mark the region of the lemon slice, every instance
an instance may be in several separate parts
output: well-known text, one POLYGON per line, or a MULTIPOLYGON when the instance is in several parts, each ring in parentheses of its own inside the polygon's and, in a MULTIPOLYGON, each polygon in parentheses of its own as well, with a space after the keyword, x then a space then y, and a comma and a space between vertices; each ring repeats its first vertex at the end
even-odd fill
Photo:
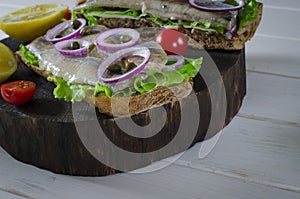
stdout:
POLYGON ((7 46, 0 42, 0 53, 1 51, 0 58, 0 83, 5 81, 6 80, 16 71, 17 67, 17 61, 14 55, 14 54, 7 46))
POLYGON ((50 29, 56 25, 60 23, 65 14, 68 10, 68 6, 60 4, 38 4, 40 5, 29 6, 15 11, 1 17, 0 20, 0 28, 7 34, 13 38, 25 41, 31 41, 36 38, 43 35, 50 29))

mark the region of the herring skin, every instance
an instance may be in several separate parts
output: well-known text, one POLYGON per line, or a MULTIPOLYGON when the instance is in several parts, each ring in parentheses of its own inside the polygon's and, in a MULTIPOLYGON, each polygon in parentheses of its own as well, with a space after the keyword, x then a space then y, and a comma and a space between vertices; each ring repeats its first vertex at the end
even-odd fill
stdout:
POLYGON ((237 15, 237 11, 231 12, 208 12, 197 9, 193 7, 185 0, 154 0, 150 1, 138 0, 133 0, 129 1, 125 0, 87 0, 86 2, 81 4, 74 8, 74 10, 79 10, 85 8, 103 7, 106 8, 123 8, 139 10, 143 13, 158 17, 163 20, 169 20, 167 19, 176 20, 180 20, 194 22, 205 23, 209 22, 213 25, 222 25, 227 30, 231 29, 235 23, 235 19, 237 15))

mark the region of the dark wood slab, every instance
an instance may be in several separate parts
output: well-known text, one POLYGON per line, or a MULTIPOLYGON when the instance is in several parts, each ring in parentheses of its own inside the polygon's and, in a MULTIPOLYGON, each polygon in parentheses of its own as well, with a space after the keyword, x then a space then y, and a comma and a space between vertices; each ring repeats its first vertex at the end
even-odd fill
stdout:
MULTIPOLYGON (((180 109, 187 107, 187 105, 194 102, 188 97, 182 101, 182 106, 178 101, 174 104, 168 104, 164 106, 168 119, 161 131, 154 136, 147 138, 138 138, 127 134, 120 129, 116 123, 116 120, 123 120, 127 118, 114 118, 101 114, 84 102, 75 105, 81 108, 74 113, 74 104, 65 102, 54 98, 52 94, 54 85, 30 70, 20 63, 17 71, 8 81, 23 79, 34 81, 37 85, 37 90, 32 100, 28 103, 22 106, 17 107, 7 104, 0 96, 0 145, 10 154, 16 159, 29 164, 58 173, 71 175, 94 176, 103 176, 121 172, 98 161, 86 148, 82 141, 78 130, 93 134, 98 131, 95 125, 95 113, 98 126, 99 123, 108 139, 117 146, 127 151, 135 153, 149 153, 160 149, 167 145, 175 137, 179 127, 180 121, 180 109)), ((210 81, 205 81, 199 74, 194 81, 194 88, 197 98, 201 115, 198 126, 197 134, 189 146, 205 139, 208 139, 217 133, 232 120, 239 110, 246 92, 245 56, 244 50, 236 51, 217 51, 209 51, 209 54, 217 66, 223 78, 219 79, 212 74, 211 75, 210 81), (207 135, 211 117, 211 97, 209 91, 208 86, 221 90, 223 82, 226 92, 227 107, 225 120, 219 119, 207 135)), ((133 168, 129 166, 128 170, 144 166, 160 159, 186 150, 186 147, 176 146, 158 158, 154 157, 148 157, 138 165, 133 168)), ((150 122, 150 110, 131 117, 135 122, 141 126, 146 125, 150 122)), ((11 39, 7 39, 2 41, 16 51, 20 42, 11 39)), ((101 152, 112 158, 115 157, 114 151, 109 149, 101 152)), ((205 70, 211 63, 204 57, 203 67, 200 72, 205 70)), ((184 133, 189 134, 189 129, 186 129, 184 133)), ((191 118, 194 112, 191 109, 191 118)), ((214 105, 217 106, 221 101, 214 105)))

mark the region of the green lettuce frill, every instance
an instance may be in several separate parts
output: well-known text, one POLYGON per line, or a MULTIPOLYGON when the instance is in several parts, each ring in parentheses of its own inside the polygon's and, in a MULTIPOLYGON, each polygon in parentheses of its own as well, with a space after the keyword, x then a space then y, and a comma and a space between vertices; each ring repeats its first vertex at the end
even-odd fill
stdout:
MULTIPOLYGON (((188 27, 206 29, 212 29, 222 34, 225 34, 225 30, 222 24, 218 25, 214 25, 209 22, 200 23, 198 22, 192 22, 184 21, 178 22, 178 20, 163 20, 157 17, 148 15, 136 10, 132 9, 125 10, 121 11, 116 10, 112 11, 97 7, 99 8, 92 8, 84 9, 80 12, 86 16, 90 24, 95 24, 97 20, 93 17, 99 17, 104 15, 111 16, 126 16, 135 18, 139 19, 144 18, 151 18, 153 22, 154 22, 164 27, 167 26, 172 26, 176 27, 182 25, 188 27)), ((243 8, 238 11, 239 24, 239 28, 243 28, 247 22, 252 22, 258 15, 258 3, 254 0, 247 0, 246 4, 243 8)), ((234 0, 229 0, 226 2, 233 5, 237 5, 237 2, 234 0)))
POLYGON ((197 75, 201 67, 202 62, 202 58, 195 59, 187 58, 186 57, 184 66, 175 70, 163 72, 158 70, 151 70, 148 72, 148 76, 144 81, 139 77, 135 78, 133 87, 126 88, 125 90, 118 91, 114 93, 111 90, 108 86, 101 84, 97 84, 96 86, 88 85, 81 85, 76 83, 68 82, 61 78, 52 76, 48 77, 48 81, 52 81, 57 85, 53 92, 55 98, 62 99, 69 102, 75 102, 82 101, 86 96, 91 94, 95 97, 100 96, 106 96, 110 98, 114 96, 130 96, 136 94, 142 94, 153 90, 159 87, 165 87, 174 85, 179 84, 185 81, 188 81, 193 78, 197 75))
POLYGON ((22 44, 20 46, 20 51, 22 55, 25 59, 25 64, 38 65, 38 58, 29 50, 22 44))
MULTIPOLYGON (((92 85, 84 85, 67 81, 62 78, 52 76, 48 77, 48 81, 54 82, 57 85, 53 92, 54 96, 59 99, 63 99, 69 102, 76 102, 81 101, 88 95, 92 95, 96 97, 100 95, 105 96, 110 98, 114 96, 129 96, 137 94, 142 94, 153 90, 159 87, 165 87, 174 85, 179 84, 185 81, 189 81, 197 75, 201 67, 202 63, 202 57, 195 59, 189 58, 185 58, 185 65, 175 70, 167 71, 152 70, 148 71, 147 78, 142 80, 140 77, 136 77, 132 86, 120 91, 114 92, 106 85, 100 83, 94 86, 92 85)), ((38 58, 23 45, 20 45, 20 51, 24 59, 26 64, 30 64, 38 66, 38 58)))

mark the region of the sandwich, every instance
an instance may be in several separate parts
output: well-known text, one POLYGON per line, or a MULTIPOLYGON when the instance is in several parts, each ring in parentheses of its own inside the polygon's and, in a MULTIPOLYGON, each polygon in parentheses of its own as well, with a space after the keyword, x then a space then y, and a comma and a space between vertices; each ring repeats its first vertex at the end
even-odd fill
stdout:
POLYGON ((231 2, 233 8, 215 12, 198 10, 187 1, 142 1, 138 0, 132 1, 89 1, 80 3, 74 9, 71 20, 66 21, 49 30, 46 35, 38 38, 26 46, 22 44, 17 54, 18 58, 34 71, 56 85, 53 93, 56 98, 71 102, 85 101, 98 109, 100 113, 117 117, 128 117, 168 103, 174 103, 190 95, 193 89, 193 80, 197 75, 202 65, 202 56, 190 56, 192 51, 202 49, 214 49, 237 50, 243 48, 246 41, 253 35, 261 17, 261 5, 252 0, 245 2, 242 7, 236 6, 231 2), (162 45, 160 36, 167 31, 171 31, 170 35, 176 35, 179 42, 178 46, 185 46, 184 51, 171 52, 162 45), (156 10, 161 8, 165 10, 163 16, 156 10), (239 17, 244 11, 247 19, 239 17), (190 15, 194 15, 193 21, 189 21, 190 15), (253 16, 249 19, 249 11, 253 16))
MULTIPOLYGON (((17 54, 18 58, 35 72, 57 85, 53 92, 56 98, 71 102, 85 101, 97 108, 102 113, 112 116, 122 117, 134 115, 150 109, 159 106, 169 103, 173 103, 187 96, 191 93, 193 84, 191 80, 197 75, 202 63, 202 57, 185 57, 181 55, 168 55, 159 43, 154 40, 163 29, 143 28, 138 29, 122 28, 116 28, 110 29, 101 25, 95 25, 90 27, 83 26, 80 34, 70 39, 62 39, 60 33, 64 31, 69 32, 64 29, 65 25, 73 23, 75 19, 61 23, 52 29, 44 36, 38 38, 26 46, 22 44, 17 54), (84 27, 93 30, 89 33, 82 31, 84 27), (118 42, 126 37, 130 37, 129 41, 123 42, 118 42), (74 44, 81 46, 79 48, 69 49, 74 44), (113 35, 111 38, 104 35, 113 35), (55 33, 55 37, 50 36, 55 33), (63 31, 56 31, 60 29, 63 31)), ((186 40, 188 46, 195 45, 192 40, 186 40)), ((85 19, 79 18, 75 20, 84 24, 85 19)))
POLYGON ((73 10, 79 11, 86 16, 90 17, 94 17, 96 22, 110 28, 123 27, 131 28, 154 27, 176 28, 180 31, 196 41, 205 49, 215 49, 236 50, 244 48, 246 42, 252 38, 261 20, 262 14, 262 3, 256 2, 256 0, 166 0, 155 0, 151 1, 139 0, 123 1, 125 0, 78 0, 78 4, 73 10))

